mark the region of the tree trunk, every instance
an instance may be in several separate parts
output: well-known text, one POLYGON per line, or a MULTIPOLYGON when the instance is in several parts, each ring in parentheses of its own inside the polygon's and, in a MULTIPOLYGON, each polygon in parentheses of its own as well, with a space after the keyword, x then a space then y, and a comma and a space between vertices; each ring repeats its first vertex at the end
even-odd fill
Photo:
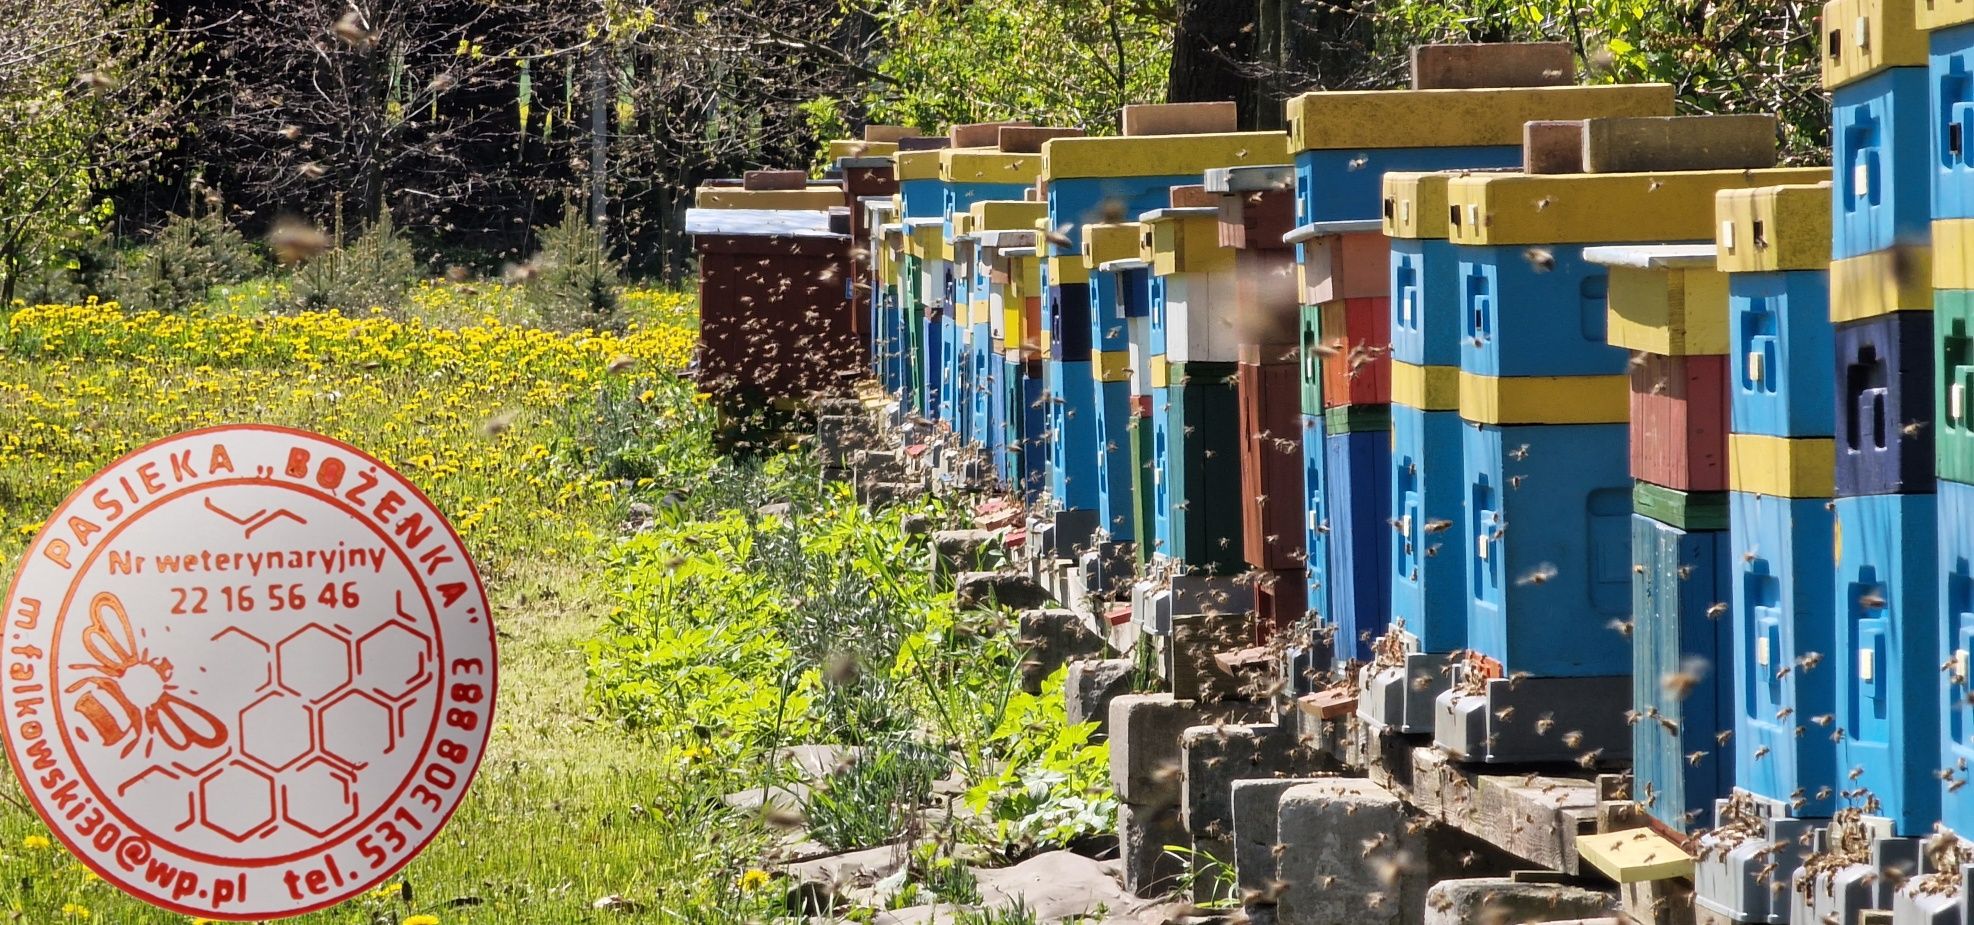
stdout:
POLYGON ((1250 129, 1257 124, 1257 106, 1246 64, 1253 60, 1257 0, 1178 0, 1167 99, 1171 102, 1237 101, 1241 127, 1250 129))
POLYGON ((607 221, 608 207, 606 178, 608 161, 608 111, 610 87, 609 72, 610 58, 600 45, 590 52, 591 113, 590 218, 593 225, 600 227, 607 221))

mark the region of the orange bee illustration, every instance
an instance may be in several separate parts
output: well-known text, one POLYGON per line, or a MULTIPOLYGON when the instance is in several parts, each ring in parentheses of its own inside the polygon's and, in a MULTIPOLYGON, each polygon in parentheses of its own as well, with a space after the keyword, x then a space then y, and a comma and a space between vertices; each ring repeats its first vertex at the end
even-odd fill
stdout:
POLYGON ((128 757, 149 732, 174 751, 225 744, 228 732, 215 716, 179 696, 172 681, 173 667, 168 658, 151 658, 147 650, 139 650, 125 606, 116 595, 103 591, 92 598, 89 607, 89 626, 82 632, 82 644, 94 663, 71 664, 70 669, 95 673, 67 685, 65 694, 89 689, 76 700, 75 708, 109 747, 124 743, 119 757, 128 757))

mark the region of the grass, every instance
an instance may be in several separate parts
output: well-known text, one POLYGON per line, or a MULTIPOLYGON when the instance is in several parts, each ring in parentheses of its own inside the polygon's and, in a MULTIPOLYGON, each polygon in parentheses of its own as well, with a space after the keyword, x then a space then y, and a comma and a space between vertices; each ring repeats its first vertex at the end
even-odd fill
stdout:
MULTIPOLYGON (((687 386, 665 371, 681 364, 691 336, 680 300, 645 294, 632 301, 645 328, 623 339, 565 337, 474 321, 476 293, 425 287, 420 307, 445 324, 426 330, 382 319, 258 318, 236 306, 189 318, 127 318, 110 309, 82 305, 13 312, 0 333, 0 578, 7 578, 42 517, 88 472, 143 442, 200 424, 252 420, 308 427, 352 440, 391 459, 430 492, 456 522, 483 565, 499 620, 503 679, 497 724, 476 784, 447 828, 387 889, 299 922, 396 923, 429 914, 443 923, 617 921, 628 911, 669 909, 685 920, 721 921, 772 902, 767 888, 743 892, 731 859, 751 856, 767 837, 757 823, 720 817, 658 741, 599 719, 585 688, 583 644, 599 632, 610 607, 592 567, 612 542, 629 499, 705 464, 704 423, 687 386), (633 412, 644 432, 617 441, 616 454, 639 448, 646 456, 634 465, 600 455, 591 439, 601 416, 633 412), (628 374, 608 372, 627 355, 638 361, 628 374)), ((20 801, 10 776, 0 817, 0 906, 22 921, 185 922, 124 896, 65 853, 20 801)))
MULTIPOLYGON (((70 488, 122 452, 183 429, 226 422, 284 423, 353 442, 400 468, 452 519, 481 566, 497 616, 502 660, 497 723, 476 783, 447 828, 394 880, 372 894, 297 921, 373 925, 644 920, 692 923, 762 921, 784 913, 786 883, 761 868, 770 846, 790 836, 720 804, 721 794, 789 780, 772 756, 781 745, 825 743, 859 747, 862 755, 811 789, 809 837, 837 848, 918 837, 910 896, 967 900, 976 890, 958 855, 1014 857, 1110 827, 1107 751, 1064 722, 1061 701, 1014 691, 1016 652, 1005 615, 957 612, 928 579, 923 540, 904 531, 905 508, 870 513, 842 486, 824 487, 802 453, 730 461, 713 453, 714 416, 677 375, 693 338, 690 297, 631 291, 622 303, 633 327, 623 335, 555 334, 514 322, 514 294, 494 285, 420 285, 407 316, 263 315, 243 297, 188 316, 128 315, 108 305, 43 306, 0 315, 0 579, 70 488), (976 818, 971 828, 925 832, 918 811, 934 781, 957 773, 976 818)), ((49 840, 8 779, 0 814, 0 907, 21 921, 185 922, 122 895, 49 840)), ((950 523, 958 513, 931 501, 908 509, 950 523)))

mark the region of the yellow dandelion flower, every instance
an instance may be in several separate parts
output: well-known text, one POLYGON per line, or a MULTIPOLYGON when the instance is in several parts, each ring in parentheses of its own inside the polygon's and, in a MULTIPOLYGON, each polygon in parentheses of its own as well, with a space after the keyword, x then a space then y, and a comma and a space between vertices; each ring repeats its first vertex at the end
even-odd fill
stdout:
POLYGON ((440 919, 436 915, 428 914, 417 914, 406 918, 402 921, 402 925, 440 925, 440 919))
POLYGON ((744 891, 753 891, 767 886, 771 879, 770 875, 766 871, 759 869, 749 869, 742 874, 739 879, 740 888, 744 891))
POLYGON ((31 850, 41 850, 50 848, 52 843, 47 837, 39 835, 29 835, 24 838, 22 842, 22 847, 31 850))

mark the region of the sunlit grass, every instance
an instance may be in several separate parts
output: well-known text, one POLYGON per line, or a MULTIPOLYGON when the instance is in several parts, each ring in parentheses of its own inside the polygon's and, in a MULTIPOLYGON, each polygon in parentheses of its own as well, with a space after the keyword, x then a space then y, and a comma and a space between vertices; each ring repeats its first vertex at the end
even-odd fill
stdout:
MULTIPOLYGON (((298 921, 356 923, 552 922, 621 920, 626 908, 708 921, 764 911, 780 899, 733 860, 754 857, 765 834, 757 824, 724 817, 715 826, 713 781, 657 744, 595 719, 586 693, 581 644, 600 629, 605 611, 593 566, 615 540, 628 501, 707 457, 707 413, 677 376, 692 344, 690 298, 637 293, 629 304, 636 327, 622 336, 556 335, 502 321, 475 301, 497 293, 436 283, 408 321, 318 314, 269 319, 243 303, 192 316, 131 316, 97 305, 13 309, 0 333, 0 578, 7 578, 40 520, 85 476, 130 448, 188 428, 231 422, 271 423, 312 429, 353 443, 397 465, 453 518, 484 569, 498 616, 503 669, 498 719, 479 779, 449 826, 389 889, 298 921), (631 464, 613 458, 592 437, 630 429, 647 449, 631 464), (613 895, 633 905, 596 909, 596 901, 613 895)), ((9 776, 0 823, 0 906, 22 922, 185 922, 122 895, 65 853, 21 802, 9 776)))

